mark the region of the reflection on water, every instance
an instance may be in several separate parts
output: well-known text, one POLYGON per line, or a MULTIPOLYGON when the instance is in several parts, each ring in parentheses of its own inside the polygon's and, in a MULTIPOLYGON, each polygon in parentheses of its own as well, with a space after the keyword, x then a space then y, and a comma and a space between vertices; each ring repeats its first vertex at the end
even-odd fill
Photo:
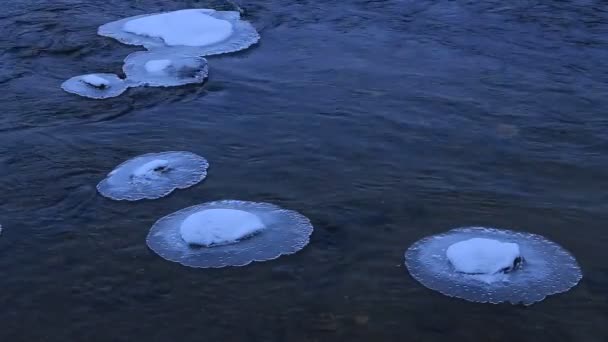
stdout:
POLYGON ((29 1, 8 0, 0 17, 0 223, 4 228, 0 241, 0 323, 0 341, 155 341, 215 339, 231 341, 367 341, 371 340, 472 341, 603 341, 608 339, 608 268, 605 261, 608 166, 607 100, 608 84, 608 12, 602 0, 494 1, 298 1, 266 0, 240 4, 262 37, 259 45, 242 53, 209 58, 210 76, 206 84, 166 89, 132 88, 118 98, 95 102, 62 92, 60 85, 68 77, 89 72, 120 73, 124 56, 138 49, 95 35, 98 25, 128 16, 198 6, 231 9, 229 2, 181 0, 96 1, 88 0, 29 1), (471 225, 497 226, 539 233, 573 251, 585 276, 579 287, 526 309, 508 305, 479 305, 445 297, 420 286, 402 267, 403 251, 417 239, 455 227, 471 225), (298 254, 242 268, 197 271, 158 259, 144 244, 148 229, 158 218, 191 205, 220 199, 235 199, 273 203, 309 217, 316 228, 309 245, 298 254), (106 200, 94 188, 110 169, 130 156, 165 150, 186 150, 205 156, 213 166, 206 182, 157 201, 125 203, 106 200))

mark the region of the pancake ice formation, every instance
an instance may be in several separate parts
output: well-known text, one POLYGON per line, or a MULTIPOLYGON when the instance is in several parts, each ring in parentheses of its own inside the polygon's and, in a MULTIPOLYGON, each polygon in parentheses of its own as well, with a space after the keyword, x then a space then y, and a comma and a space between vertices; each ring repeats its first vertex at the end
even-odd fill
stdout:
POLYGON ((314 228, 307 218, 297 212, 280 208, 272 204, 231 200, 206 203, 186 208, 162 218, 153 225, 147 237, 147 245, 162 258, 190 267, 205 268, 217 268, 229 266, 243 266, 255 261, 265 261, 275 259, 281 256, 296 253, 307 245, 314 228))
POLYGON ((210 9, 186 9, 176 11, 142 15, 126 18, 105 24, 99 27, 97 34, 113 38, 125 44, 143 46, 150 51, 133 53, 126 58, 123 68, 126 78, 122 79, 112 74, 91 74, 73 77, 62 84, 62 88, 68 92, 95 99, 103 99, 120 95, 128 88, 141 86, 156 87, 171 87, 204 82, 208 75, 207 61, 204 56, 234 52, 248 48, 259 40, 260 36, 253 26, 240 18, 240 13, 235 11, 217 11, 210 9))
POLYGON ((97 189, 100 194, 114 200, 127 200, 132 201, 144 199, 156 199, 166 196, 176 189, 183 189, 194 185, 200 182, 206 177, 209 164, 206 159, 193 153, 184 151, 172 151, 168 152, 145 154, 126 161, 118 166, 112 171, 97 185, 97 189))
POLYGON ((438 291, 448 296, 460 298, 474 302, 491 303, 507 302, 528 305, 541 301, 547 296, 568 291, 582 280, 582 272, 575 258, 561 246, 539 235, 528 233, 481 227, 470 227, 454 229, 442 234, 426 237, 413 244, 405 253, 405 264, 412 277, 428 288, 438 291))
POLYGON ((73 77, 64 82, 61 87, 67 92, 94 99, 104 99, 119 96, 129 87, 128 83, 114 74, 104 73, 100 73, 98 74, 87 74, 73 77))

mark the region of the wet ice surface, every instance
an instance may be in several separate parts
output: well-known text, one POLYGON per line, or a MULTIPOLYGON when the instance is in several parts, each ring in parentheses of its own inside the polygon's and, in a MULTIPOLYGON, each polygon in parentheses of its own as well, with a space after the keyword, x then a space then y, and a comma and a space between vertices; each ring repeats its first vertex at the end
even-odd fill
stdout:
POLYGON ((133 45, 141 45, 150 50, 177 48, 185 55, 192 56, 203 56, 233 52, 245 49, 256 43, 259 39, 259 35, 255 29, 250 23, 240 20, 240 13, 232 11, 216 11, 208 9, 189 9, 178 11, 143 15, 131 17, 108 23, 99 27, 98 34, 116 39, 123 43, 133 45), (158 22, 167 23, 164 25, 157 25, 158 22))
POLYGON ((560 246, 539 235, 491 228, 473 227, 455 229, 442 234, 427 237, 413 244, 405 253, 405 263, 411 275, 425 286, 449 296, 460 298, 475 302, 492 303, 508 302, 515 304, 529 305, 542 300, 547 296, 567 291, 578 283, 582 277, 581 269, 573 256, 560 246), (483 238, 518 244, 524 261, 521 266, 508 273, 499 272, 492 274, 468 274, 456 272, 446 256, 447 249, 454 244, 474 238, 483 238))
POLYGON ((204 158, 190 152, 180 151, 170 151, 172 152, 153 153, 142 155, 129 160, 121 164, 108 174, 108 176, 97 185, 98 192, 106 197, 116 200, 126 200, 133 201, 143 199, 156 199, 167 195, 176 189, 183 189, 197 184, 206 177, 209 164, 204 158))
POLYGON ((186 208, 162 218, 155 223, 148 234, 147 243, 150 248, 164 259, 179 263, 185 266, 203 268, 216 268, 230 266, 243 266, 255 261, 263 261, 275 259, 283 255, 296 253, 308 244, 313 228, 309 220, 302 215, 294 211, 284 209, 272 204, 230 200, 206 203, 186 208), (226 209, 243 211, 256 216, 263 224, 264 228, 254 234, 235 243, 206 247, 192 247, 182 237, 180 228, 186 219, 194 214, 212 209, 226 209))
POLYGON ((78 95, 95 99, 104 99, 118 96, 128 89, 129 86, 127 82, 114 74, 108 73, 99 73, 95 74, 89 74, 76 76, 71 78, 64 82, 61 86, 65 91, 78 95))
POLYGON ((193 57, 180 55, 179 51, 163 50, 150 52, 143 51, 132 53, 125 59, 125 63, 123 69, 129 81, 139 85, 154 86, 178 86, 193 83, 203 83, 208 74, 208 65, 206 59, 199 57, 193 57))

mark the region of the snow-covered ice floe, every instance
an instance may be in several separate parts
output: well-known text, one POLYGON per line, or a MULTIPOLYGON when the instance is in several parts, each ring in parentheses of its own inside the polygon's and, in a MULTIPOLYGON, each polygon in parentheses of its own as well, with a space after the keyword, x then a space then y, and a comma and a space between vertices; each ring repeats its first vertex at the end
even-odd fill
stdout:
POLYGON ((176 189, 183 189, 194 185, 202 181, 206 176, 209 165, 206 159, 193 153, 184 151, 171 151, 167 152, 145 154, 126 161, 118 166, 112 171, 97 185, 97 189, 101 195, 116 200, 126 200, 133 201, 143 199, 157 199, 167 195, 176 189))
POLYGON ((255 261, 263 261, 275 259, 281 256, 298 252, 308 244, 314 228, 309 220, 297 212, 280 208, 272 204, 230 200, 206 203, 186 208, 161 218, 152 227, 147 237, 147 245, 161 257, 167 260, 180 263, 185 266, 201 268, 216 268, 230 266, 243 266, 255 261))
POLYGON ((184 56, 170 50, 160 50, 151 52, 143 51, 132 53, 125 60, 123 70, 130 82, 139 85, 162 87, 178 86, 193 83, 203 83, 208 74, 208 67, 206 59, 199 57, 184 56))
POLYGON ((141 45, 150 50, 166 49, 179 50, 183 55, 192 56, 203 56, 233 52, 245 49, 256 43, 260 37, 254 27, 249 23, 240 19, 240 13, 232 11, 217 11, 210 9, 185 9, 177 11, 142 15, 127 18, 105 24, 99 27, 97 34, 113 38, 123 43, 133 45, 141 45))
POLYGON ((126 57, 123 69, 127 77, 123 80, 112 74, 92 74, 74 77, 64 82, 61 86, 65 91, 92 98, 103 99, 120 95, 129 87, 142 86, 156 86, 161 87, 178 86, 191 83, 202 83, 208 75, 207 61, 202 56, 234 52, 248 48, 259 40, 260 36, 253 26, 240 18, 240 13, 233 11, 217 11, 210 9, 186 9, 176 11, 141 15, 127 18, 105 24, 99 27, 97 34, 115 39, 126 44, 144 46, 150 52, 136 52, 126 57))
POLYGON ((575 258, 567 250, 539 235, 492 228, 475 227, 453 229, 445 233, 424 238, 413 244, 405 253, 405 264, 413 277, 426 287, 440 292, 448 296, 460 298, 474 302, 495 303, 507 302, 528 305, 541 301, 547 296, 568 291, 582 279, 582 272, 575 258))
POLYGON ((64 82, 61 86, 67 92, 95 99, 102 99, 114 97, 121 95, 129 86, 129 84, 115 74, 107 73, 99 73, 95 74, 87 74, 73 77, 64 82))

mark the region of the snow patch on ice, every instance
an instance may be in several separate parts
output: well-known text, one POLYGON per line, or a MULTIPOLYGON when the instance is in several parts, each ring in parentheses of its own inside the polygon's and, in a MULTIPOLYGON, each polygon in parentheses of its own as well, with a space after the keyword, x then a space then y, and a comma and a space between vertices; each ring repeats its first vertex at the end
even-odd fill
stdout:
POLYGON ((128 21, 123 26, 123 30, 127 32, 147 37, 160 38, 169 46, 202 46, 214 44, 222 41, 228 38, 233 32, 232 25, 229 21, 217 19, 207 14, 209 12, 196 9, 187 9, 142 17, 128 21))
POLYGON ((458 242, 449 246, 446 252, 446 256, 454 267, 456 271, 469 274, 484 274, 491 275, 500 272, 507 272, 514 268, 517 262, 521 258, 518 244, 514 243, 503 242, 491 239, 481 238, 473 238, 468 240, 458 242))
POLYGON ((158 73, 163 71, 168 68, 171 64, 171 60, 167 59, 163 59, 159 60, 150 60, 145 63, 145 70, 151 73, 158 73))
POLYGON ((193 214, 187 217, 182 223, 180 229, 180 234, 185 242, 192 245, 209 246, 233 243, 250 236, 258 232, 264 228, 264 224, 257 216, 245 211, 232 209, 208 209, 193 214))

